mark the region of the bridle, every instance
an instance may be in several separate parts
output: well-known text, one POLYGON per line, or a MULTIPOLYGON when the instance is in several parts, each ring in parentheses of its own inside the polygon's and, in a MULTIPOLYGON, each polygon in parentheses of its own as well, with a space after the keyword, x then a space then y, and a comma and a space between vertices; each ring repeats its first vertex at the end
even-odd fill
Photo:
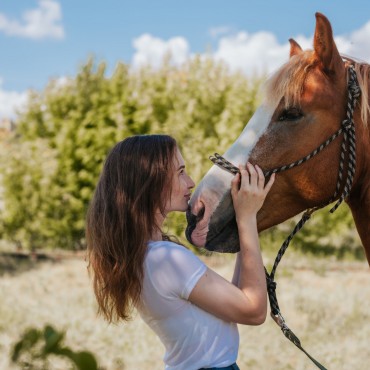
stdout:
MULTIPOLYGON (((351 190, 356 167, 356 155, 355 126, 353 116, 354 110, 361 93, 354 66, 350 65, 348 68, 348 97, 346 117, 341 123, 340 128, 316 149, 303 158, 292 163, 270 170, 264 172, 264 176, 268 177, 274 173, 279 173, 298 166, 306 162, 318 154, 338 137, 343 133, 343 140, 341 144, 339 167, 338 176, 335 192, 330 199, 321 205, 306 210, 303 214, 301 219, 279 249, 272 269, 269 275, 265 267, 267 287, 271 311, 271 316, 280 327, 285 336, 300 349, 322 370, 327 370, 317 361, 304 350, 298 338, 286 324, 279 307, 276 295, 276 282, 274 281, 276 270, 281 259, 294 236, 310 218, 313 212, 326 206, 336 200, 336 204, 329 210, 332 214, 348 196, 351 190), (348 150, 348 162, 346 178, 343 177, 344 167, 344 162, 348 150), (343 192, 339 195, 341 188, 343 192)), ((240 172, 239 168, 235 166, 217 153, 209 158, 214 164, 235 175, 240 172)))
MULTIPOLYGON (((346 117, 342 122, 340 128, 324 142, 318 147, 302 159, 296 161, 268 171, 264 171, 264 176, 268 177, 274 173, 279 173, 298 166, 306 162, 318 154, 338 137, 343 133, 343 139, 341 148, 338 178, 335 192, 331 198, 324 204, 314 208, 317 209, 321 208, 331 203, 337 198, 340 188, 343 182, 343 174, 346 146, 348 146, 349 152, 347 178, 345 181, 343 192, 339 198, 337 204, 329 211, 333 213, 341 203, 347 198, 351 189, 356 166, 355 139, 355 127, 353 117, 355 106, 360 94, 360 88, 357 81, 357 77, 353 65, 350 65, 348 69, 349 73, 348 88, 348 99, 346 117)), ((212 156, 208 157, 214 164, 235 175, 240 172, 238 168, 217 153, 212 156)))

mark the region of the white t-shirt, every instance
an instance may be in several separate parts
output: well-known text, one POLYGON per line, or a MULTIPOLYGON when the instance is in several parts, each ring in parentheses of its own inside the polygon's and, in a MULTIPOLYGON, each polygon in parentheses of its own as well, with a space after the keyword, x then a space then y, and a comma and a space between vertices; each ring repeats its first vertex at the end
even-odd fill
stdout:
POLYGON ((207 267, 198 257, 184 247, 168 241, 148 242, 148 249, 144 263, 144 278, 140 304, 137 308, 142 318, 158 336, 166 348, 164 359, 166 370, 194 370, 204 367, 225 367, 235 362, 237 358, 239 342, 239 334, 236 324, 223 321, 194 305, 188 300, 189 295, 201 276, 205 273, 207 267))

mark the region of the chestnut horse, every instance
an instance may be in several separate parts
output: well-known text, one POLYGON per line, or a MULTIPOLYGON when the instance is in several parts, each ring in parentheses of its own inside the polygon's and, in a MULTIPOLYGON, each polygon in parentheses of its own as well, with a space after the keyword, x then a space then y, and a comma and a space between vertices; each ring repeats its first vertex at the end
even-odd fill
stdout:
MULTIPOLYGON (((361 92, 360 97, 353 114, 355 124, 356 164, 352 187, 346 200, 350 208, 369 263, 370 263, 370 137, 368 123, 370 65, 341 57, 334 41, 331 25, 325 16, 316 12, 316 27, 314 37, 314 49, 305 51, 293 40, 290 40, 290 59, 266 83, 265 99, 234 144, 225 152, 224 157, 236 166, 245 165, 247 161, 257 164, 265 171, 289 164, 307 156, 338 130, 346 117, 348 94, 347 84, 349 68, 354 68, 361 92)), ((282 222, 307 209, 326 205, 336 192, 343 136, 340 135, 323 150, 306 162, 279 174, 261 209, 257 214, 258 230, 262 231, 282 222)), ((214 165, 197 187, 191 199, 188 214, 188 226, 186 232, 188 240, 196 246, 220 252, 237 252, 239 248, 239 241, 230 192, 230 185, 233 175, 214 165)), ((347 158, 343 170, 343 177, 347 177, 349 166, 347 158)), ((335 197, 339 197, 343 189, 343 185, 335 197)), ((348 150, 343 154, 348 157, 348 150)))

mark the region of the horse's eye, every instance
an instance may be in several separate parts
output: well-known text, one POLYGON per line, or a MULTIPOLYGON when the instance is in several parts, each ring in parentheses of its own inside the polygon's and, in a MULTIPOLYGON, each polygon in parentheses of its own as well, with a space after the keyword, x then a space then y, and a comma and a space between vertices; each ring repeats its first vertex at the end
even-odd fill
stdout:
POLYGON ((281 114, 278 119, 280 121, 294 121, 300 119, 303 115, 303 113, 297 108, 287 108, 289 109, 285 109, 281 114))

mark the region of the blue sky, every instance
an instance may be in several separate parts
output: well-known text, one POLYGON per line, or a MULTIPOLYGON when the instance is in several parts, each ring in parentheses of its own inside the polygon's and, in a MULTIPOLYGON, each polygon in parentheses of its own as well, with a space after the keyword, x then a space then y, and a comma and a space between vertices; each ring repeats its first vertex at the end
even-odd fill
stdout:
POLYGON ((102 1, 72 0, 0 0, 0 117, 14 116, 14 109, 25 102, 28 89, 42 90, 50 78, 62 78, 75 75, 80 65, 86 62, 91 54, 98 60, 106 60, 111 70, 118 61, 123 61, 137 68, 144 64, 158 65, 166 52, 171 51, 174 64, 180 64, 195 54, 208 53, 212 58, 224 60, 233 69, 240 69, 247 74, 271 72, 288 58, 288 39, 294 37, 304 48, 311 47, 315 22, 314 12, 319 11, 328 17, 332 24, 339 51, 370 62, 370 0, 356 0, 352 8, 348 2, 341 1, 257 0, 253 1, 243 0, 202 0, 172 1, 166 0, 146 1, 106 0, 102 1))

